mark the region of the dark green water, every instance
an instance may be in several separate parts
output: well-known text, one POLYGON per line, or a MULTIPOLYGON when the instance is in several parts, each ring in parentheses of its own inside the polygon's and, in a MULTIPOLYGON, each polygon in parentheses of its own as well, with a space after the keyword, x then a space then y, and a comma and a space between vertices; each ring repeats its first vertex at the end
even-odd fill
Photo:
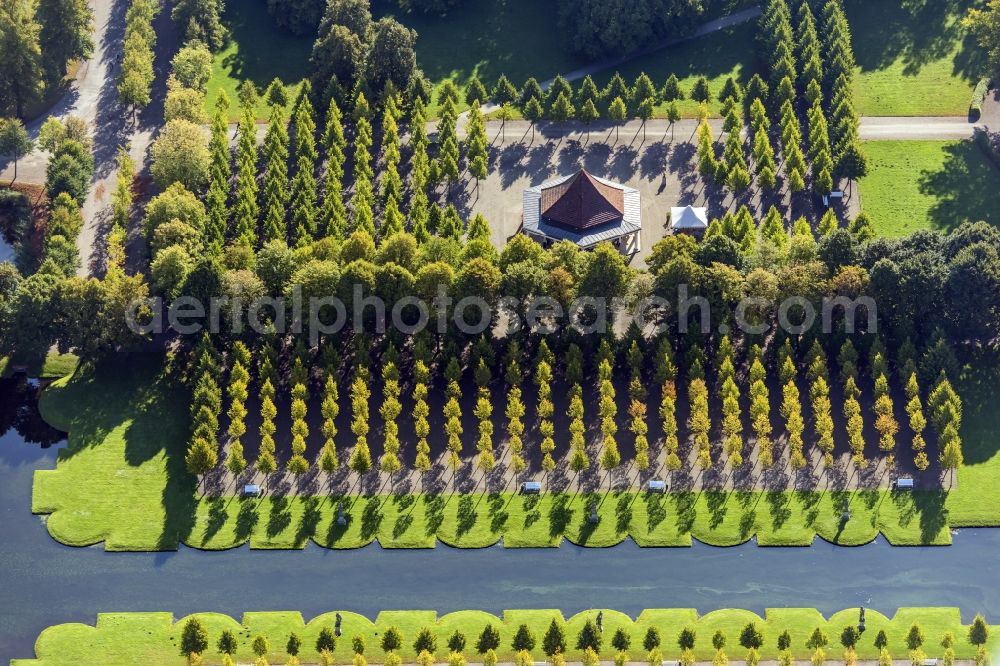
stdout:
POLYGON ((243 611, 301 610, 307 619, 328 610, 345 609, 373 616, 385 609, 484 610, 497 613, 507 608, 558 608, 569 614, 594 607, 615 608, 635 616, 644 608, 693 607, 703 612, 735 606, 761 612, 768 607, 816 607, 824 614, 861 604, 889 613, 902 606, 959 606, 967 620, 980 611, 995 623, 1000 615, 1000 568, 995 565, 1000 546, 1000 530, 964 530, 954 536, 954 546, 933 548, 892 548, 883 539, 858 548, 837 547, 818 540, 811 548, 760 548, 752 544, 729 549, 697 544, 691 548, 641 549, 630 542, 608 549, 585 549, 566 544, 557 549, 508 549, 458 550, 443 546, 430 550, 382 550, 375 545, 354 551, 333 551, 312 546, 301 552, 234 550, 212 554, 188 549, 170 553, 107 553, 99 546, 80 550, 62 546, 50 538, 40 517, 30 515, 32 471, 53 466, 58 443, 46 449, 41 445, 60 438, 38 421, 29 391, 18 390, 17 382, 0 380, 0 495, 0 659, 32 657, 35 637, 45 626, 66 622, 93 623, 99 611, 169 611, 179 615, 197 611, 219 611, 239 616, 243 611))

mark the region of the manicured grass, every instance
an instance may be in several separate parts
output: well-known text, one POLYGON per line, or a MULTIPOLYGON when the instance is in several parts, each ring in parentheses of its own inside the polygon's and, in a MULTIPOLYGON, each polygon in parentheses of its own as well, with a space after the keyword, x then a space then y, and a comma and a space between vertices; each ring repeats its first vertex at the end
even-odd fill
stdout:
MULTIPOLYGON (((748 81, 759 68, 755 49, 756 21, 751 21, 696 39, 680 43, 630 61, 616 68, 631 86, 642 71, 650 76, 657 87, 662 87, 670 74, 676 74, 686 98, 677 104, 684 117, 696 117, 699 104, 690 99, 690 93, 697 79, 702 76, 707 77, 713 98, 709 106, 711 113, 716 116, 720 114, 721 105, 717 98, 727 78, 731 76, 737 80, 748 81)), ((595 76, 595 81, 599 87, 604 87, 614 74, 613 70, 595 76)), ((660 104, 656 110, 657 117, 665 117, 666 104, 660 104)))
POLYGON ((993 526, 997 524, 994 508, 1000 500, 994 499, 985 500, 978 489, 991 488, 1000 488, 1000 444, 997 437, 1000 432, 1000 395, 997 390, 998 381, 996 356, 984 351, 968 365, 965 376, 956 388, 963 397, 963 423, 962 428, 964 464, 957 472, 958 490, 950 493, 945 504, 954 525, 969 526, 993 526))
MULTIPOLYGON (((679 658, 676 636, 685 626, 696 630, 695 657, 706 662, 715 654, 709 638, 721 630, 727 637, 727 652, 732 659, 742 659, 745 651, 736 640, 746 623, 756 622, 766 641, 760 653, 764 660, 777 659, 776 638, 786 630, 792 636, 792 656, 803 661, 812 654, 804 644, 815 628, 821 628, 830 639, 829 658, 838 658, 841 650, 838 641, 842 628, 857 623, 858 608, 844 609, 825 619, 816 609, 798 608, 767 609, 763 618, 748 610, 726 609, 699 616, 696 609, 649 609, 635 619, 614 610, 602 610, 605 641, 600 654, 607 660, 615 653, 609 639, 620 627, 631 636, 630 658, 644 662, 643 638, 650 627, 659 628, 664 659, 679 658)), ((381 635, 391 626, 399 628, 404 644, 399 653, 406 664, 416 658, 411 644, 422 628, 428 627, 437 635, 436 661, 447 660, 447 639, 457 630, 466 636, 465 656, 471 661, 481 661, 474 645, 484 626, 494 624, 500 631, 499 660, 512 661, 511 641, 520 624, 527 624, 539 641, 533 656, 542 659, 541 639, 553 618, 565 624, 566 660, 579 661, 583 651, 576 649, 576 637, 588 619, 593 621, 598 611, 594 608, 566 619, 559 610, 507 610, 499 617, 480 611, 462 611, 440 616, 433 611, 385 611, 374 620, 342 610, 342 635, 333 654, 336 664, 352 663, 351 638, 361 635, 365 640, 365 656, 369 663, 382 663, 386 655, 380 648, 381 635)), ((37 659, 14 659, 11 666, 55 666, 64 664, 99 663, 105 666, 131 666, 139 663, 186 664, 179 652, 180 638, 186 618, 176 619, 169 613, 99 614, 96 627, 80 624, 57 625, 44 630, 36 644, 37 659)), ((220 663, 215 643, 223 630, 233 631, 239 644, 235 660, 249 664, 254 658, 249 646, 257 634, 268 636, 271 652, 266 656, 270 663, 284 663, 287 638, 293 631, 303 640, 299 659, 304 663, 317 663, 316 640, 322 628, 333 628, 336 613, 323 614, 307 623, 299 612, 245 613, 240 623, 226 615, 211 613, 197 615, 209 632, 210 648, 204 655, 207 663, 220 663)), ((874 659, 879 655, 872 642, 880 630, 885 630, 893 656, 905 659, 905 637, 912 623, 919 623, 925 635, 924 651, 938 658, 944 650, 938 645, 945 631, 953 632, 957 658, 970 658, 975 654, 957 608, 900 608, 891 619, 873 610, 866 611, 866 632, 856 648, 859 659, 874 659)), ((989 650, 999 642, 997 627, 992 627, 989 650)))
POLYGON ((861 180, 862 207, 873 219, 878 233, 889 236, 902 236, 919 229, 936 229, 947 231, 966 221, 984 220, 1000 226, 1000 172, 972 141, 867 141, 864 147, 870 162, 868 176, 861 180))
MULTIPOLYGON (((416 13, 402 13, 396 0, 376 0, 371 6, 375 16, 393 15, 404 24, 418 31, 418 64, 437 87, 448 77, 463 86, 474 73, 490 83, 505 72, 517 86, 532 75, 541 79, 578 67, 581 63, 564 49, 560 39, 552 32, 556 19, 554 5, 526 0, 470 0, 444 17, 426 16, 416 13)), ((290 35, 277 30, 268 14, 265 0, 239 0, 228 4, 224 19, 232 38, 226 49, 216 55, 206 103, 211 110, 220 89, 224 89, 234 103, 230 113, 231 120, 239 119, 235 91, 240 81, 249 78, 261 89, 276 77, 296 88, 289 92, 294 95, 298 84, 309 72, 308 62, 315 37, 290 35)), ((257 111, 262 119, 268 114, 262 104, 257 111)), ((431 105, 430 112, 435 114, 437 106, 431 105)))
MULTIPOLYGON (((542 81, 588 64, 567 51, 553 28, 557 21, 554 4, 522 0, 470 0, 443 17, 401 11, 396 0, 375 0, 371 5, 375 16, 391 15, 418 32, 418 64, 438 90, 445 79, 451 79, 463 87, 474 73, 490 85, 503 73, 518 87, 531 76, 542 81)), ((275 76, 293 86, 308 74, 308 62, 313 38, 291 36, 275 29, 263 0, 242 0, 229 4, 225 20, 233 35, 230 44, 216 56, 206 102, 210 110, 222 88, 234 103, 229 116, 237 121, 236 87, 246 77, 263 89, 275 76)), ((682 78, 682 87, 689 91, 699 76, 707 76, 716 94, 728 76, 750 77, 753 73, 754 45, 755 23, 751 22, 710 36, 638 58, 623 65, 621 71, 631 85, 639 72, 646 71, 660 86, 672 72, 682 78)), ((739 10, 741 3, 724 2, 708 8, 713 15, 739 10)), ((684 116, 695 116, 698 104, 686 99, 680 106, 684 116)), ((596 77, 600 86, 604 84, 613 71, 596 77)), ((436 96, 429 109, 432 118, 437 113, 436 96)), ((263 104, 258 107, 258 116, 264 118, 268 112, 263 104)), ((713 114, 718 114, 718 103, 711 103, 713 114)), ((665 107, 657 110, 662 117, 665 107)))
MULTIPOLYGON (((371 4, 375 16, 391 15, 418 32, 417 50, 418 64, 435 86, 435 93, 445 79, 452 79, 462 88, 474 73, 490 87, 503 73, 518 87, 531 76, 544 81, 560 72, 565 73, 587 64, 566 51, 561 35, 555 29, 557 16, 555 3, 532 0, 470 0, 462 3, 444 17, 401 12, 397 0, 376 0, 371 4)), ((436 95, 429 111, 432 116, 437 114, 436 95)))
POLYGON ((979 75, 978 50, 958 23, 973 1, 910 3, 864 0, 846 0, 845 6, 850 24, 859 73, 855 81, 855 101, 859 114, 873 116, 910 116, 965 115, 969 107, 972 89, 979 75))
MULTIPOLYGON (((72 353, 62 354, 55 352, 50 352, 42 359, 32 361, 28 363, 27 373, 30 377, 47 379, 65 377, 73 374, 76 370, 80 359, 72 353)), ((5 377, 12 373, 14 364, 8 357, 0 358, 0 377, 5 377)))
MULTIPOLYGON (((51 424, 70 433, 69 447, 60 452, 57 469, 36 471, 32 505, 34 513, 51 514, 46 524, 52 536, 65 544, 83 546, 103 542, 108 550, 157 550, 176 548, 180 542, 205 549, 225 549, 247 543, 256 548, 303 548, 310 540, 330 548, 355 548, 378 540, 384 547, 432 547, 439 541, 458 547, 484 547, 502 540, 507 547, 559 546, 563 538, 585 546, 612 546, 630 537, 643 546, 687 546, 692 538, 715 545, 735 545, 755 537, 761 545, 809 545, 816 536, 845 545, 867 543, 881 532, 893 544, 950 544, 949 526, 1000 525, 1000 501, 994 501, 1000 485, 992 483, 1000 465, 990 428, 974 425, 967 442, 976 465, 950 498, 946 492, 891 493, 887 491, 839 492, 719 492, 655 494, 617 493, 596 496, 557 494, 526 496, 507 494, 372 496, 348 498, 347 527, 335 525, 336 501, 327 497, 241 499, 233 496, 198 499, 194 480, 184 469, 183 456, 187 438, 187 394, 166 376, 157 357, 122 358, 56 383, 43 394, 40 410, 51 424), (599 502, 600 523, 592 526, 586 518, 591 500, 599 502), (852 518, 845 526, 839 523, 843 498, 851 500, 852 518)), ((989 414, 996 399, 988 391, 969 391, 967 412, 989 414)), ((996 360, 984 363, 995 385, 996 360)))
MULTIPOLYGON (((849 0, 845 4, 851 25, 858 66, 854 100, 861 115, 907 116, 964 115, 968 109, 972 89, 980 73, 981 56, 958 22, 972 1, 913 4, 849 0)), ((375 0, 371 6, 376 17, 391 15, 418 32, 417 52, 419 65, 438 89, 445 79, 452 79, 462 87, 474 73, 490 84, 504 73, 519 87, 529 76, 542 80, 580 68, 589 63, 567 52, 554 27, 557 22, 554 5, 526 0, 469 0, 443 17, 401 11, 396 0, 375 0)), ((276 76, 287 84, 293 97, 299 83, 308 73, 313 36, 292 36, 276 29, 267 12, 265 0, 241 0, 228 4, 225 21, 233 36, 228 46, 216 56, 206 102, 210 110, 221 89, 234 101, 230 119, 238 120, 235 92, 239 81, 249 78, 262 89, 276 76)), ((618 68, 630 83, 643 70, 660 86, 670 73, 676 73, 688 92, 699 75, 707 77, 716 94, 728 76, 739 76, 745 83, 759 67, 755 42, 756 22, 751 22, 633 59, 618 68)), ((746 3, 722 2, 707 7, 706 17, 730 13, 746 3)), ((682 115, 694 117, 698 105, 688 100, 680 104, 682 115)), ((606 82, 613 70, 596 75, 599 85, 606 82)), ((268 112, 263 104, 256 110, 262 119, 268 112)), ((432 118, 437 112, 436 103, 429 108, 432 118)), ((718 103, 711 104, 711 111, 718 114, 718 103)), ((664 106, 659 107, 656 115, 664 116, 664 106)))
MULTIPOLYGON (((239 121, 240 113, 236 90, 242 80, 252 80, 261 93, 276 76, 288 87, 288 95, 292 100, 297 95, 298 85, 307 74, 313 39, 293 36, 278 30, 268 14, 265 0, 236 0, 226 3, 224 22, 230 32, 230 41, 224 49, 215 55, 212 76, 208 84, 205 107, 213 113, 215 101, 223 89, 230 100, 230 120, 239 121)), ((258 119, 266 119, 269 113, 265 103, 260 103, 257 108, 258 119)))
POLYGON ((183 388, 170 384, 159 372, 162 358, 140 356, 130 359, 122 358, 54 384, 61 387, 68 383, 73 389, 46 391, 40 407, 49 421, 70 434, 68 447, 58 452, 58 471, 37 471, 33 491, 33 511, 40 512, 56 511, 48 521, 48 529, 57 539, 75 545, 103 540, 109 550, 134 548, 141 542, 154 549, 175 548, 179 537, 190 532, 190 526, 176 522, 189 520, 194 510, 194 479, 186 473, 182 454, 186 431, 183 415, 189 398, 183 388), (59 493, 47 492, 54 484, 59 493))

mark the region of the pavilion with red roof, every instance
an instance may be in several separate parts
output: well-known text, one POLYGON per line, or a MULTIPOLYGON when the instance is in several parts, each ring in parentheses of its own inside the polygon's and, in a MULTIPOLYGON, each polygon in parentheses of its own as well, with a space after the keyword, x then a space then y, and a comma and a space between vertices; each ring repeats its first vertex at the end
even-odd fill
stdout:
POLYGON ((523 191, 522 232, 544 244, 567 239, 583 249, 589 249, 601 242, 611 242, 625 254, 637 253, 641 246, 641 223, 640 196, 638 190, 594 176, 583 169, 574 174, 549 181, 523 191))

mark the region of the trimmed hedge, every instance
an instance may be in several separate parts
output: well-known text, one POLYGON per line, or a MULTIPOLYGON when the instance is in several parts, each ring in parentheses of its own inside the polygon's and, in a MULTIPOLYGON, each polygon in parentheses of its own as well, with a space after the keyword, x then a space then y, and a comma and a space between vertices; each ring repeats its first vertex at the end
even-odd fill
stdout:
POLYGON ((978 83, 974 90, 970 109, 974 111, 981 111, 986 98, 990 83, 989 79, 983 78, 978 83))

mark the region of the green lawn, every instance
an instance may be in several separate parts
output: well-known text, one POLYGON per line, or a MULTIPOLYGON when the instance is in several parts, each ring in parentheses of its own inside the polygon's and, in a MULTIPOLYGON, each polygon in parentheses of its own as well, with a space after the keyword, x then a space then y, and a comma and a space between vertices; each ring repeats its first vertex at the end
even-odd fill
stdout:
MULTIPOLYGON (((713 115, 719 115, 721 106, 716 98, 726 80, 730 76, 747 82, 758 69, 755 47, 756 21, 750 21, 698 39, 684 42, 650 54, 639 57, 616 68, 631 86, 641 72, 647 73, 660 88, 671 74, 677 74, 687 98, 698 77, 705 76, 708 80, 713 99, 709 106, 713 115)), ((699 104, 688 98, 678 104, 680 112, 686 117, 696 117, 699 104)), ((605 86, 613 74, 614 70, 594 77, 599 87, 605 86)), ((657 107, 657 116, 665 117, 666 104, 657 107)))
POLYGON ((956 517, 963 526, 997 526, 997 518, 994 510, 1000 500, 996 499, 985 500, 975 489, 1000 488, 1000 396, 997 390, 1000 380, 996 371, 997 358, 984 351, 981 358, 976 358, 968 366, 961 382, 956 387, 963 399, 963 421, 962 428, 964 464, 958 471, 959 491, 950 493, 945 505, 955 523, 956 517))
MULTIPOLYGON (((44 392, 40 410, 51 424, 70 433, 69 446, 60 452, 56 469, 36 471, 31 510, 50 515, 46 524, 53 538, 76 547, 103 542, 108 550, 173 550, 181 542, 198 548, 226 549, 248 542, 255 548, 302 548, 310 541, 331 548, 357 548, 378 539, 384 547, 434 547, 438 541, 458 547, 483 547, 503 540, 506 547, 557 547, 564 538, 586 546, 611 546, 630 537, 643 546, 688 546, 692 538, 715 545, 736 545, 755 537, 763 545, 809 545, 816 536, 845 545, 867 543, 881 532, 893 544, 950 543, 949 527, 968 525, 1000 525, 1000 501, 989 500, 1000 486, 994 483, 1000 462, 992 436, 994 423, 978 427, 970 416, 967 447, 977 452, 962 471, 960 490, 951 493, 923 491, 905 495, 876 490, 849 494, 837 492, 717 492, 656 494, 618 493, 597 496, 600 523, 592 526, 586 518, 591 497, 560 494, 529 496, 502 494, 350 497, 347 527, 335 525, 335 503, 328 497, 241 499, 233 496, 198 499, 193 478, 184 471, 183 454, 186 446, 187 394, 164 375, 156 357, 124 358, 59 381, 44 392), (839 522, 844 497, 851 500, 852 518, 844 527, 839 522)), ((995 415, 995 399, 990 392, 974 391, 967 398, 968 414, 995 415)), ((997 362, 984 363, 996 379, 997 362)))
MULTIPOLYGON (((965 36, 958 21, 973 0, 958 0, 948 3, 896 3, 887 1, 848 0, 846 5, 852 29, 859 70, 855 83, 856 106, 862 115, 964 115, 968 109, 972 88, 979 75, 978 51, 965 36)), ((474 73, 489 83, 504 73, 519 87, 531 75, 541 80, 580 68, 588 63, 568 53, 554 27, 557 21, 553 4, 524 0, 469 0, 442 18, 401 11, 396 0, 373 0, 373 13, 377 16, 392 15, 418 32, 418 63, 437 88, 448 77, 463 86, 474 73)), ((276 76, 289 85, 293 96, 299 81, 306 76, 313 38, 291 36, 276 29, 267 12, 265 0, 238 0, 228 3, 224 19, 232 34, 231 44, 216 56, 207 96, 209 109, 222 89, 234 100, 238 81, 248 78, 263 88, 276 76)), ((749 22, 697 40, 636 58, 618 68, 630 82, 643 70, 660 86, 670 73, 677 73, 687 91, 699 76, 706 76, 717 93, 727 76, 740 76, 745 82, 758 67, 755 43, 756 22, 749 22)), ((720 15, 739 9, 743 2, 728 0, 711 3, 706 15, 720 15)), ((698 106, 688 100, 680 105, 683 115, 693 117, 698 106)), ((614 71, 608 71, 596 77, 602 85, 614 71)), ((262 104, 257 111, 261 119, 268 113, 262 104)), ((235 103, 230 118, 239 118, 235 103)))
MULTIPOLYGON (((73 374, 79 363, 79 358, 72 353, 62 354, 51 352, 42 359, 32 361, 28 363, 27 373, 30 377, 47 379, 65 377, 73 374)), ((13 371, 12 364, 8 357, 0 358, 0 377, 6 377, 13 371)))
MULTIPOLYGON (((206 106, 211 112, 222 89, 230 99, 230 120, 237 121, 240 113, 236 89, 242 80, 252 80, 261 92, 276 76, 289 87, 289 97, 294 99, 300 82, 309 72, 309 61, 313 39, 293 36, 277 30, 267 11, 266 0, 229 0, 223 20, 232 35, 227 47, 215 55, 212 76, 208 84, 206 106)), ((258 118, 265 119, 268 115, 266 104, 260 103, 257 109, 258 118)))
MULTIPOLYGON (((505 73, 518 85, 530 76, 545 79, 559 72, 576 69, 581 63, 565 51, 552 28, 556 20, 554 5, 526 0, 469 0, 443 18, 401 12, 395 0, 374 0, 372 9, 375 16, 392 15, 418 31, 418 64, 436 86, 449 77, 462 86, 474 72, 489 82, 505 73)), ((224 19, 233 36, 228 47, 216 56, 206 102, 210 109, 221 88, 235 101, 235 90, 241 79, 250 78, 261 88, 276 77, 293 86, 308 75, 308 62, 314 38, 292 36, 277 30, 267 12, 265 0, 237 0, 228 4, 224 19)), ((266 108, 262 104, 258 109, 258 117, 266 117, 266 108)), ((233 108, 231 118, 238 119, 238 110, 233 108)))
POLYGON ((845 5, 851 28, 859 73, 855 81, 855 100, 859 114, 872 116, 965 115, 969 107, 972 90, 979 75, 978 49, 967 39, 959 21, 973 1, 903 3, 886 0, 846 0, 845 5))
POLYGON ((1000 171, 972 141, 867 141, 863 146, 870 161, 869 175, 860 181, 863 209, 872 216, 878 233, 889 236, 902 236, 919 229, 950 230, 965 221, 984 220, 1000 226, 1000 171))
MULTIPOLYGON (((489 85, 505 73, 517 87, 531 76, 541 80, 576 69, 585 63, 567 52, 555 27, 557 19, 554 3, 531 0, 467 0, 443 17, 401 12, 397 0, 374 0, 371 5, 375 16, 391 15, 418 32, 417 50, 418 64, 437 89, 445 79, 451 79, 462 87, 474 73, 489 85)), ((436 100, 428 110, 433 117, 437 111, 436 100)))
MULTIPOLYGON (((643 611, 636 620, 615 610, 603 610, 604 636, 612 636, 620 627, 631 636, 631 659, 645 661, 642 641, 648 628, 656 626, 661 633, 661 649, 666 660, 679 658, 676 636, 685 626, 696 630, 695 657, 700 661, 710 661, 715 654, 709 638, 720 630, 728 637, 727 652, 732 659, 742 660, 746 651, 737 643, 742 627, 753 621, 763 633, 765 643, 760 656, 767 661, 777 659, 776 638, 785 630, 792 636, 791 650, 796 659, 806 660, 812 653, 804 644, 815 628, 821 628, 830 639, 829 658, 840 658, 838 638, 843 628, 857 623, 858 609, 849 607, 825 619, 817 610, 804 608, 767 608, 763 618, 748 610, 726 609, 699 615, 696 609, 654 609, 643 611)), ((466 657, 472 661, 480 661, 474 644, 487 623, 500 628, 500 661, 513 660, 511 641, 520 624, 527 624, 539 641, 533 657, 543 658, 540 642, 552 619, 565 623, 566 660, 579 661, 582 656, 574 641, 587 620, 596 618, 597 608, 566 618, 557 610, 507 610, 499 617, 480 611, 462 611, 440 616, 433 611, 384 611, 373 621, 359 614, 341 611, 343 637, 337 641, 334 658, 339 665, 352 663, 351 638, 361 635, 365 640, 365 656, 369 663, 382 663, 386 654, 380 649, 380 634, 393 625, 403 634, 402 658, 406 664, 414 662, 413 640, 423 627, 431 628, 437 636, 437 662, 447 661, 447 639, 457 630, 466 636, 466 657)), ((61 666, 65 664, 99 663, 103 666, 131 666, 135 664, 182 665, 188 662, 178 651, 185 618, 177 620, 169 613, 121 613, 98 615, 96 627, 80 624, 57 625, 44 630, 36 644, 37 659, 14 659, 11 666, 61 666)), ((205 653, 206 663, 220 663, 214 644, 225 629, 233 631, 239 644, 236 661, 249 664, 254 658, 249 644, 260 633, 269 639, 271 652, 266 656, 270 663, 286 663, 285 641, 293 631, 302 639, 301 662, 317 663, 315 644, 321 629, 334 627, 335 613, 322 614, 307 623, 298 612, 245 613, 241 623, 223 614, 208 613, 197 615, 209 632, 210 649, 205 653)), ((947 630, 953 632, 957 658, 970 658, 975 654, 957 608, 900 608, 891 619, 871 609, 866 612, 867 631, 857 647, 859 659, 874 659, 879 655, 872 642, 880 630, 886 631, 891 653, 898 659, 905 658, 905 637, 912 623, 919 623, 925 635, 924 651, 930 656, 941 657, 940 639, 947 630)), ((996 648, 1000 627, 993 626, 987 649, 996 648)), ((609 660, 614 652, 606 639, 600 655, 609 660)))

